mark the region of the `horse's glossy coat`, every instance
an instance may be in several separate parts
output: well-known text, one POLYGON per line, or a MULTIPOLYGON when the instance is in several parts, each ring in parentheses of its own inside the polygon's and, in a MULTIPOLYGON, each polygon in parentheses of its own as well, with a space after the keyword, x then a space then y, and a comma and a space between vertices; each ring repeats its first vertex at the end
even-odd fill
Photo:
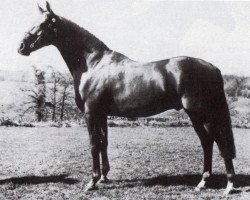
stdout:
POLYGON ((220 71, 216 67, 209 63, 200 59, 187 57, 179 57, 148 63, 142 63, 136 62, 117 52, 111 50, 102 42, 86 30, 67 20, 54 14, 47 2, 47 10, 39 9, 43 17, 41 22, 27 33, 22 42, 18 50, 20 54, 27 55, 40 48, 49 45, 54 45, 59 50, 67 65, 73 77, 77 106, 85 113, 88 129, 90 136, 91 152, 93 160, 93 176, 86 189, 89 190, 94 188, 101 175, 103 180, 107 182, 107 176, 109 169, 109 164, 107 152, 108 141, 107 134, 107 116, 112 115, 127 117, 143 117, 157 114, 169 109, 183 109, 187 112, 200 139, 204 153, 204 171, 202 180, 195 190, 199 190, 205 186, 206 181, 212 172, 212 157, 213 143, 216 142, 224 159, 228 176, 228 184, 225 194, 228 194, 233 188, 233 184, 234 170, 232 160, 235 156, 235 149, 230 117, 223 87, 223 80, 220 71), (100 169, 100 156, 102 160, 102 169, 100 169))
MULTIPOLYGON (((100 61, 86 73, 82 75, 80 87, 80 92, 82 99, 85 103, 86 110, 98 109, 105 112, 106 115, 113 115, 127 117, 144 117, 160 113, 169 109, 179 109, 184 108, 188 110, 202 110, 204 106, 196 104, 204 95, 210 84, 212 90, 216 90, 217 85, 220 81, 217 77, 221 75, 218 69, 210 64, 199 59, 184 57, 178 57, 151 63, 140 63, 132 61, 127 58, 119 61, 112 59, 117 53, 110 51, 100 61), (191 85, 192 89, 189 88, 191 85)), ((205 98, 209 99, 211 97, 207 96, 205 98)))

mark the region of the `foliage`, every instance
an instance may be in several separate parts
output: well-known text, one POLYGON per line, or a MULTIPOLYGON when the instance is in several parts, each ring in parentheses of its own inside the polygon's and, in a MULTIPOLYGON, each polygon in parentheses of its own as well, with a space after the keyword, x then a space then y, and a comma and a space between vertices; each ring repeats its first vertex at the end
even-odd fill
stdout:
POLYGON ((242 96, 243 93, 241 92, 247 89, 248 91, 248 86, 246 85, 247 81, 248 78, 243 76, 228 75, 224 75, 224 85, 225 91, 229 97, 235 97, 242 96))
POLYGON ((36 121, 48 121, 50 120, 55 122, 58 121, 69 120, 73 119, 75 120, 80 117, 83 117, 80 111, 77 107, 75 103, 73 89, 73 81, 71 75, 67 73, 62 73, 54 70, 52 67, 48 66, 44 71, 40 69, 34 68, 34 72, 35 80, 32 86, 28 88, 21 88, 27 98, 23 104, 25 109, 23 112, 22 119, 25 115, 29 115, 35 112, 37 115, 36 121))
POLYGON ((44 77, 45 73, 44 71, 33 66, 34 71, 35 81, 33 87, 31 88, 22 89, 22 90, 28 97, 28 99, 25 103, 24 101, 24 105, 28 105, 28 106, 24 112, 23 114, 24 114, 29 111, 31 111, 35 112, 37 121, 39 121, 39 122, 43 120, 45 115, 45 106, 46 92, 45 75, 44 77))

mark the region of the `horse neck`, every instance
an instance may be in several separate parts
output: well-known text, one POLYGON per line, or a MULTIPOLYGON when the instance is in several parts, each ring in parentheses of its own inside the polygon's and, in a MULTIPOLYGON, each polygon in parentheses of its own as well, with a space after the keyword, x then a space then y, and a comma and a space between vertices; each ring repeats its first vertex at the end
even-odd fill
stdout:
POLYGON ((74 81, 74 86, 76 94, 76 98, 80 98, 79 91, 79 86, 82 74, 88 71, 90 67, 88 60, 91 57, 99 58, 101 59, 106 51, 110 51, 108 47, 102 42, 89 32, 70 21, 63 18, 61 18, 61 22, 58 26, 57 35, 56 41, 52 44, 57 47, 61 54, 68 67, 70 72, 73 77, 74 81))
POLYGON ((61 18, 61 22, 57 29, 58 35, 56 40, 53 45, 56 46, 60 52, 68 67, 71 74, 76 82, 80 82, 80 80, 82 73, 86 72, 92 67, 87 60, 91 57, 99 58, 101 59, 103 55, 106 51, 110 51, 108 47, 102 42, 93 35, 86 30, 80 27, 74 23, 66 19, 61 18))

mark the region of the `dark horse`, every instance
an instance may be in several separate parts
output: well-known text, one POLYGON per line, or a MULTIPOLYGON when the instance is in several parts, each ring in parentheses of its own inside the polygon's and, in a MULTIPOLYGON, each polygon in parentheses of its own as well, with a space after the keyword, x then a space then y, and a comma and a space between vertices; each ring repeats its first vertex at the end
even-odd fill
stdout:
POLYGON ((108 141, 107 122, 107 116, 138 117, 144 117, 160 113, 169 109, 174 109, 179 110, 183 108, 189 116, 200 139, 204 153, 204 169, 202 179, 196 188, 197 191, 205 187, 206 180, 209 178, 212 172, 212 152, 214 142, 216 142, 224 159, 227 173, 228 181, 227 187, 224 194, 228 194, 233 188, 233 182, 235 174, 232 159, 235 158, 235 148, 229 112, 223 88, 223 80, 219 69, 207 62, 200 59, 188 57, 177 57, 159 61, 147 63, 142 63, 136 62, 121 54, 110 49, 102 42, 86 30, 80 27, 74 23, 55 14, 47 2, 45 11, 39 6, 42 18, 40 22, 29 31, 26 34, 18 50, 20 54, 28 56, 32 52, 45 46, 54 45, 59 50, 67 65, 73 77, 74 81, 75 97, 76 103, 80 110, 85 113, 86 121, 90 138, 91 150, 93 161, 93 173, 92 178, 85 190, 95 189, 98 180, 107 181, 107 174, 110 169, 107 152, 108 141), (100 156, 102 161, 102 169, 100 169, 100 156))

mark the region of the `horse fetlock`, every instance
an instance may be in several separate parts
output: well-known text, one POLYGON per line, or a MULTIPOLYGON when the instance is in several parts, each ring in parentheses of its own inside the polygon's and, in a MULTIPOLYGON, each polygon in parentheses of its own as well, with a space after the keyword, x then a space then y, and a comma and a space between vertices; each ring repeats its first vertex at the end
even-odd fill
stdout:
POLYGON ((93 191, 91 190, 96 190, 99 188, 96 186, 96 182, 93 181, 93 179, 85 186, 84 191, 84 192, 93 191))
POLYGON ((234 190, 233 183, 232 181, 228 181, 227 186, 224 192, 223 191, 223 196, 228 196, 226 195, 230 194, 230 192, 232 192, 234 190))
POLYGON ((202 179, 195 189, 196 192, 198 192, 202 190, 202 189, 206 189, 205 188, 206 181, 203 179, 202 179))
POLYGON ((109 181, 109 180, 106 175, 102 175, 98 183, 108 183, 109 181))
POLYGON ((101 177, 101 176, 100 172, 96 173, 93 173, 92 178, 94 184, 96 184, 101 177))
POLYGON ((235 179, 235 175, 233 174, 227 174, 227 179, 231 182, 233 182, 235 179))
POLYGON ((202 176, 202 179, 199 183, 195 189, 195 191, 199 191, 206 188, 206 186, 205 186, 208 179, 209 179, 210 175, 211 174, 207 171, 208 172, 204 172, 202 176))
POLYGON ((202 178, 206 181, 211 175, 209 172, 204 172, 202 178))

